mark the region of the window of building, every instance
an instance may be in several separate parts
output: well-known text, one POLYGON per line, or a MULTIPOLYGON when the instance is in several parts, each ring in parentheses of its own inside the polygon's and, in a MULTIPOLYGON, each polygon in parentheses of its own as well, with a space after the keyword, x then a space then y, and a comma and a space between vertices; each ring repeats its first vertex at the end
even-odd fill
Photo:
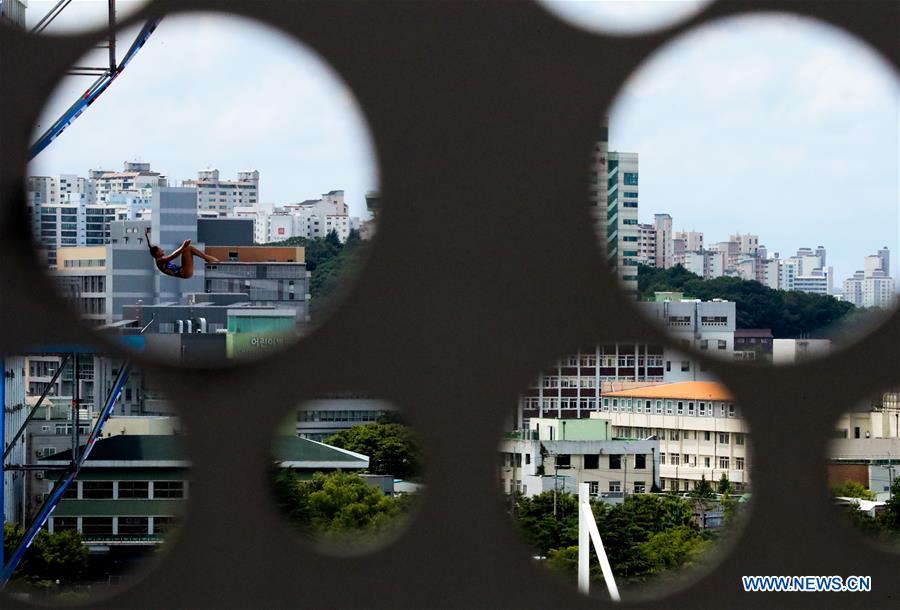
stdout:
POLYGON ((660 453, 660 463, 661 465, 665 465, 666 463, 666 454, 664 453, 660 453))
POLYGON ((679 430, 673 430, 670 430, 670 440, 679 440, 679 430))
POLYGON ((596 497, 599 493, 599 481, 587 481, 589 488, 589 495, 596 497))
POLYGON ((82 499, 113 499, 113 481, 82 481, 82 499))
POLYGON ((571 454, 557 454, 555 463, 557 468, 569 468, 571 465, 571 454))
POLYGON ((719 444, 729 444, 730 439, 729 438, 729 433, 719 433, 718 438, 719 436, 718 440, 719 444))
POLYGON ((711 461, 709 456, 704 456, 703 461, 704 459, 704 466, 705 468, 709 468, 710 467, 710 463, 711 461))
POLYGON ((113 517, 82 517, 82 534, 85 536, 111 536, 113 532, 113 517))
POLYGON ((118 517, 118 535, 125 536, 145 536, 149 534, 149 517, 118 517))
POLYGON ((621 461, 623 456, 616 454, 609 454, 609 469, 621 469, 622 466, 621 461))
POLYGON ((646 454, 635 454, 635 458, 634 469, 646 469, 646 454))
POLYGON ((54 532, 73 531, 77 530, 77 517, 53 517, 53 524, 54 532))
POLYGON ((704 440, 706 441, 710 441, 711 439, 711 432, 709 431, 704 431, 704 440))
POLYGON ((623 175, 624 184, 631 186, 638 186, 638 172, 624 172, 623 175))
POLYGON ((719 460, 719 468, 722 469, 728 469, 729 467, 729 463, 730 461, 728 457, 720 457, 719 460))
POLYGON ((690 361, 681 361, 681 370, 682 372, 686 372, 690 371, 690 361))
POLYGON ((745 458, 737 457, 735 459, 735 469, 738 470, 744 470, 745 468, 745 458))
POLYGON ((677 414, 679 415, 683 415, 684 413, 684 404, 682 401, 678 401, 677 404, 677 414))
POLYGON ((118 498, 122 499, 131 498, 149 498, 149 481, 120 481, 118 484, 118 498))
POLYGON ((671 361, 668 361, 667 359, 665 367, 666 371, 667 372, 671 372, 671 361))
POLYGON ((676 466, 680 464, 680 454, 676 454, 672 453, 670 457, 670 464, 672 465, 676 465, 676 466))
POLYGON ((658 400, 656 402, 656 411, 655 409, 656 414, 662 414, 663 410, 662 409, 662 401, 658 400))
POLYGON ((522 467, 522 454, 518 453, 515 454, 515 467, 520 468, 522 467))
POLYGON ((153 481, 153 498, 185 498, 185 487, 183 481, 153 481))
POLYGON ((673 414, 673 401, 666 401, 666 414, 673 414))
POLYGON ((691 416, 695 415, 695 407, 694 402, 690 401, 692 402, 688 402, 688 415, 691 416))
POLYGON ((584 469, 599 469, 599 455, 595 454, 584 454, 584 469))
POLYGON ((609 492, 621 492, 621 481, 610 481, 608 485, 608 488, 609 492))
POLYGON ((634 493, 645 493, 646 491, 646 486, 644 481, 635 481, 634 484, 634 493))
POLYGON ((162 517, 154 517, 153 522, 153 534, 164 534, 171 530, 176 523, 176 518, 169 516, 162 517))
POLYGON ((728 416, 730 417, 734 417, 735 415, 735 407, 733 404, 729 404, 728 407, 728 416))
POLYGON ((531 455, 529 454, 525 454, 525 464, 528 465, 531 463, 531 455))
POLYGON ((702 350, 707 350, 708 348, 708 343, 709 343, 707 339, 702 339, 699 344, 699 348, 702 350))
POLYGON ((745 438, 743 434, 735 434, 734 437, 734 441, 736 445, 744 445, 745 443, 745 438))
POLYGON ((718 340, 717 345, 718 350, 723 350, 727 349, 727 341, 725 340, 718 340))

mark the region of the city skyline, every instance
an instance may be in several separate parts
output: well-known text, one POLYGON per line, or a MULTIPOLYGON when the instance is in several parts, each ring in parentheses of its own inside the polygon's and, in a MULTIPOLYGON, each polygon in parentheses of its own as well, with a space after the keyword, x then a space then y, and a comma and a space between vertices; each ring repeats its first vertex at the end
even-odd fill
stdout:
POLYGON ((756 233, 769 252, 791 255, 798 247, 824 245, 839 282, 861 269, 862 257, 884 246, 890 247, 895 280, 900 226, 898 211, 898 104, 896 79, 888 65, 871 51, 833 28, 797 17, 770 15, 732 19, 703 27, 689 37, 679 39, 648 60, 640 72, 627 82, 610 112, 610 151, 639 152, 641 171, 640 221, 652 221, 652 212, 672 214, 676 230, 702 230, 710 240, 723 240, 734 231, 756 233))
MULTIPOLYGON (((261 170, 260 198, 263 204, 280 204, 300 201, 336 189, 344 189, 352 214, 366 218, 365 192, 378 189, 377 169, 370 137, 352 93, 317 55, 293 40, 265 26, 231 16, 167 16, 109 90, 30 164, 29 175, 86 174, 88 169, 120 170, 123 161, 146 161, 176 182, 196 177, 198 169, 218 168, 223 176, 233 176, 244 170, 261 170), (87 158, 93 167, 84 167, 87 158)), ((40 115, 34 139, 90 85, 90 77, 66 76, 40 115)), ((60 29, 97 9, 76 4, 59 15, 60 29)), ((129 28, 118 37, 119 57, 135 37, 138 28, 129 28)), ((91 65, 105 64, 105 50, 94 50, 84 61, 91 65)), ((41 13, 30 9, 29 21, 41 13)))

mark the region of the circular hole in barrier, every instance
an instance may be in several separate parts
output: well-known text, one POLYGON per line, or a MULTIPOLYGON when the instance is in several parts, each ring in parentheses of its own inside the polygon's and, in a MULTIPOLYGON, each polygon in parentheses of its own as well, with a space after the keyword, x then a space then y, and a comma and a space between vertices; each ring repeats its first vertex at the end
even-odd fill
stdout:
POLYGON ((834 504, 844 513, 844 517, 868 539, 883 548, 900 554, 900 387, 894 387, 881 392, 859 403, 839 417, 835 424, 834 437, 829 443, 826 455, 826 467, 828 490, 834 504))
POLYGON ((120 70, 113 80, 104 74, 106 51, 94 51, 74 65, 100 69, 99 76, 66 76, 43 111, 35 132, 26 190, 29 216, 40 257, 63 295, 79 312, 84 322, 158 360, 174 365, 213 366, 270 355, 307 333, 334 312, 365 259, 374 226, 369 210, 378 208, 377 175, 372 147, 362 116, 349 90, 319 57, 278 31, 244 19, 217 15, 177 15, 120 33, 120 40, 142 45, 129 59, 119 54, 120 70))
POLYGON ((539 4, 552 14, 573 26, 596 32, 620 35, 637 35, 651 33, 674 25, 697 14, 709 4, 711 0, 681 0, 659 1, 634 0, 540 0, 539 4))
MULTIPOLYGON (((563 357, 540 373, 521 397, 514 424, 505 432, 499 448, 500 485, 507 509, 530 549, 533 560, 573 586, 578 580, 582 530, 590 537, 590 520, 595 523, 613 578, 605 580, 594 542, 589 542, 588 585, 591 594, 609 599, 614 593, 607 583, 614 581, 620 598, 631 601, 659 597, 691 584, 710 572, 736 542, 749 508, 751 484, 750 430, 731 392, 708 373, 699 381, 669 381, 665 376, 661 348, 627 342, 614 344, 590 346, 563 357), (593 517, 582 516, 581 503, 587 504, 593 517)), ((687 355, 682 362, 693 363, 687 355)))
POLYGON ((118 593, 146 575, 172 545, 187 511, 190 494, 190 462, 183 438, 185 430, 171 402, 152 375, 122 359, 85 346, 47 345, 1 358, 4 370, 3 413, 7 452, 4 467, 4 556, 7 568, 14 570, 1 592, 15 599, 50 605, 91 603, 118 593))
POLYGON ((896 73, 869 49, 845 33, 809 19, 781 14, 728 18, 699 27, 658 51, 625 83, 605 122, 594 155, 591 187, 597 234, 625 293, 641 302, 637 306, 686 347, 732 361, 790 364, 825 355, 860 338, 886 319, 897 303, 898 244, 898 93, 896 73))
POLYGON ((422 452, 414 431, 405 421, 395 405, 386 401, 346 393, 303 403, 285 419, 273 439, 271 482, 273 498, 280 512, 314 549, 326 554, 344 556, 370 553, 389 544, 405 530, 424 492, 422 452))

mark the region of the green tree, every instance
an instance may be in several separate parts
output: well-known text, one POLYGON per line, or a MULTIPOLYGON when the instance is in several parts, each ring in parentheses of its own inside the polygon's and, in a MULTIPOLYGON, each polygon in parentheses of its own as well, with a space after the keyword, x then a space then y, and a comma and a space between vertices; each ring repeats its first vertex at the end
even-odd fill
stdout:
POLYGON ((681 525, 654 534, 645 542, 638 545, 639 550, 645 557, 654 573, 687 565, 693 562, 711 544, 696 529, 685 525, 681 525))
POLYGON ((832 489, 832 495, 836 497, 847 497, 858 498, 868 500, 876 500, 876 494, 857 481, 851 480, 846 480, 832 489))
POLYGON ((414 479, 420 475, 422 458, 419 446, 410 427, 395 423, 373 423, 353 427, 343 430, 327 438, 324 443, 370 456, 368 471, 374 474, 383 474, 405 479, 414 479))
POLYGON ((330 473, 316 473, 311 480, 299 480, 290 469, 276 469, 271 478, 276 504, 288 518, 308 535, 343 540, 349 540, 362 534, 375 534, 395 526, 397 518, 408 513, 411 507, 411 499, 405 496, 389 497, 357 475, 338 471, 330 473))
POLYGON ((705 478, 705 474, 701 475, 701 479, 696 486, 691 492, 691 496, 697 499, 708 499, 713 497, 714 493, 712 486, 709 481, 705 478))
POLYGON ((554 491, 546 491, 529 498, 522 496, 517 498, 515 513, 517 523, 527 542, 538 555, 548 555, 551 549, 576 545, 578 540, 577 530, 578 526, 577 499, 573 494, 560 492, 556 494, 556 515, 553 510, 554 491))
MULTIPOLYGON (((61 584, 70 584, 78 581, 87 568, 90 553, 82 543, 81 535, 76 531, 66 531, 50 534, 45 530, 41 530, 24 556, 16 572, 20 577, 30 581, 45 581, 54 582, 58 580, 61 584)), ((24 530, 19 524, 4 523, 4 556, 8 559, 19 545, 24 537, 24 530)))
POLYGON ((885 506, 878 519, 880 526, 895 536, 900 537, 900 477, 896 477, 891 484, 890 497, 885 506))
POLYGON ((729 493, 733 491, 732 485, 729 480, 727 474, 723 472, 718 482, 717 487, 717 492, 720 494, 724 494, 729 493))

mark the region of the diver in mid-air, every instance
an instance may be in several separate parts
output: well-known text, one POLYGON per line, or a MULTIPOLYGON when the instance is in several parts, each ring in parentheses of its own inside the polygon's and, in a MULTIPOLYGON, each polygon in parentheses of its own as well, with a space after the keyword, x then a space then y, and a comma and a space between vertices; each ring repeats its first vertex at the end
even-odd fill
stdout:
POLYGON ((170 254, 166 254, 163 249, 158 246, 151 245, 150 238, 150 229, 148 226, 145 233, 150 254, 155 260, 157 268, 166 275, 183 279, 188 279, 193 276, 194 268, 193 256, 201 257, 206 263, 215 263, 220 261, 216 258, 211 256, 191 245, 190 239, 184 241, 181 246, 176 249, 170 254), (181 266, 171 262, 180 256, 181 266))

